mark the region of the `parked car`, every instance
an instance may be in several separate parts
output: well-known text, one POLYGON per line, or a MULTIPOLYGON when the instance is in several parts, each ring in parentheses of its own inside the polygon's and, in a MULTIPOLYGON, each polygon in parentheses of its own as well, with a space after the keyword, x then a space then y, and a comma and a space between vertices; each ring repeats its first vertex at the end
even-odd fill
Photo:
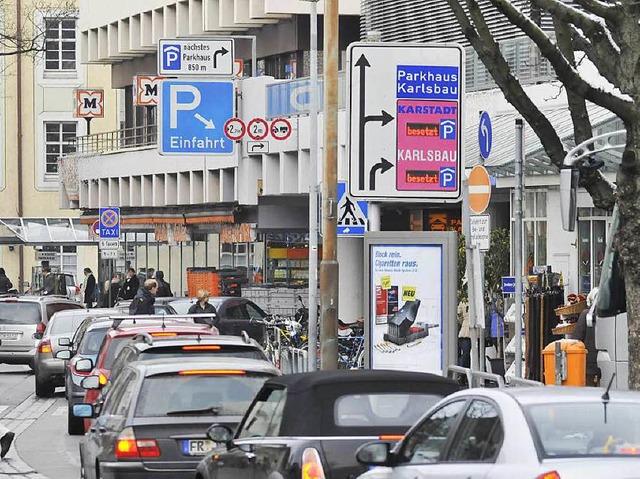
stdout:
POLYGON ((61 296, 18 296, 0 298, 0 363, 17 364, 27 364, 33 369, 38 342, 41 338, 52 315, 57 312, 68 309, 82 309, 83 305, 61 296))
POLYGON ((235 433, 225 424, 213 424, 209 432, 210 439, 223 444, 202 460, 196 470, 196 479, 254 479, 276 478, 297 479, 304 477, 339 479, 354 477, 366 469, 355 460, 355 451, 361 445, 373 439, 386 438, 398 440, 427 409, 444 397, 459 390, 458 384, 453 380, 430 374, 396 371, 374 370, 338 370, 288 375, 268 380, 256 396, 235 433))
POLYGON ((482 478, 501 479, 517 477, 544 479, 605 479, 637 477, 640 463, 640 392, 610 391, 596 388, 541 387, 536 388, 478 389, 465 390, 446 398, 431 409, 407 434, 403 441, 393 447, 389 442, 375 442, 363 446, 357 453, 358 460, 369 468, 380 466, 361 475, 361 479, 403 479, 419 477, 444 478, 482 478))
POLYGON ((74 405, 74 413, 82 417, 98 417, 80 445, 81 475, 86 479, 136 477, 142 478, 153 477, 172 479, 192 479, 199 459, 214 446, 206 435, 207 429, 214 420, 234 428, 266 379, 279 375, 280 371, 267 361, 237 358, 192 358, 178 362, 173 358, 134 362, 128 365, 115 381, 100 411, 88 403, 74 405))
MULTIPOLYGON (((81 381, 81 385, 86 390, 83 402, 94 404, 100 395, 100 391, 108 382, 112 366, 121 349, 133 338, 139 335, 148 335, 152 337, 163 338, 185 336, 193 337, 214 335, 218 335, 217 329, 208 325, 191 323, 183 321, 144 320, 134 324, 121 324, 107 331, 94 362, 89 359, 83 359, 84 364, 76 364, 76 368, 84 369, 93 366, 89 377, 94 376, 98 379, 98 384, 90 388, 86 386, 86 378, 81 381)), ((85 432, 88 426, 88 421, 85 421, 85 432)))
POLYGON ((70 309, 56 312, 51 318, 37 347, 34 361, 35 381, 35 392, 38 397, 49 397, 54 393, 55 387, 64 385, 65 367, 64 360, 54 357, 61 349, 69 349, 72 345, 72 340, 80 324, 87 318, 93 318, 104 315, 106 311, 99 309, 70 309))
MULTIPOLYGON (((217 313, 217 317, 213 322, 223 335, 240 335, 242 331, 246 331, 250 337, 263 344, 266 339, 266 327, 263 321, 267 319, 268 315, 257 305, 253 302, 245 298, 237 297, 211 297, 208 302, 216 308, 217 313)), ((180 314, 187 314, 190 307, 197 302, 197 298, 166 298, 169 305, 180 314)))

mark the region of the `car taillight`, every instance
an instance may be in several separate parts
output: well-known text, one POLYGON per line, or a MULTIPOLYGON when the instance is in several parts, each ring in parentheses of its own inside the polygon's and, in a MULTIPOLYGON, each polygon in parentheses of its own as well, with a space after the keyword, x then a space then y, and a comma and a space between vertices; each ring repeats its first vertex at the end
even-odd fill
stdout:
POLYGON ((75 286, 75 291, 76 295, 79 294, 80 294, 81 290, 80 286, 75 286))
POLYGON ((561 479, 560 475, 555 471, 551 471, 543 474, 537 477, 536 479, 561 479))
POLYGON ((384 441, 400 441, 404 439, 404 435, 388 434, 384 434, 386 435, 381 435, 379 436, 379 440, 384 441))
POLYGON ((154 337, 174 337, 178 336, 178 334, 174 332, 154 332, 156 333, 151 333, 151 336, 154 337))
POLYGON ((121 432, 116 441, 115 454, 116 458, 120 459, 139 458, 151 458, 160 457, 160 450, 155 439, 136 439, 133 431, 129 426, 121 432))
POLYGON ((326 479, 326 478, 321 461, 318 451, 314 448, 306 448, 303 453, 302 460, 302 466, 301 471, 302 475, 302 479, 326 479))
POLYGON ((44 323, 40 322, 40 324, 39 322, 36 329, 36 333, 40 333, 41 334, 45 332, 46 327, 44 323))
POLYGON ((246 375, 246 371, 242 370, 221 369, 219 370, 191 370, 179 371, 178 375, 182 376, 205 375, 246 375))
POLYGON ((203 346, 195 345, 188 345, 182 347, 182 350, 187 351, 196 351, 217 350, 221 350, 221 346, 217 345, 201 345, 203 346))
POLYGON ((51 353, 52 349, 51 344, 49 340, 44 340, 39 343, 38 348, 38 352, 42 354, 51 353))

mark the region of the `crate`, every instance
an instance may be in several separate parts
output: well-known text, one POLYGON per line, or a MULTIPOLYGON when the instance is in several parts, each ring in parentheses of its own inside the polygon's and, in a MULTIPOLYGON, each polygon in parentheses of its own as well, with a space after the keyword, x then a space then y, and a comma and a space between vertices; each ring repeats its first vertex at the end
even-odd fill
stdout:
POLYGON ((586 300, 580 301, 574 304, 568 305, 564 305, 555 309, 555 315, 560 316, 579 315, 587 306, 586 300))
POLYGON ((191 267, 187 269, 187 281, 188 297, 196 297, 198 290, 203 289, 209 291, 211 296, 220 296, 220 276, 215 268, 191 267))

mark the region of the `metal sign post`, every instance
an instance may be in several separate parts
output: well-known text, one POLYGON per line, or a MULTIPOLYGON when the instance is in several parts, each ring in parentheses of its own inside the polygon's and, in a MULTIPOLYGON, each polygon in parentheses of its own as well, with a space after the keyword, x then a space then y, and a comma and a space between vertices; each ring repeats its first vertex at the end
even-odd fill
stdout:
POLYGON ((515 216, 514 250, 515 296, 515 376, 522 379, 522 288, 523 269, 522 260, 523 245, 522 234, 523 221, 522 216, 523 178, 522 166, 523 168, 523 155, 524 129, 523 120, 519 118, 515 120, 516 137, 515 138, 515 174, 516 180, 514 212, 515 216))

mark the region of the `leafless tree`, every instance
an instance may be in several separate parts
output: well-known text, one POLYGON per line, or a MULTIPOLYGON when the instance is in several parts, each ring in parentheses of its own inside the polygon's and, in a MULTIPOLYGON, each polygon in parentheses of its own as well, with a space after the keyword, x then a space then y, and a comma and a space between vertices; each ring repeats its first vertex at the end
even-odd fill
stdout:
POLYGON ((551 161, 557 168, 561 168, 567 151, 550 122, 527 94, 504 58, 486 20, 488 11, 499 11, 507 21, 517 27, 536 44, 543 56, 549 61, 566 92, 576 143, 580 143, 592 137, 592 127, 585 102, 591 102, 612 112, 622 120, 626 129, 626 145, 617 174, 616 187, 610 184, 598 170, 589 167, 589 160, 580 166, 581 183, 591 195, 595 206, 610 211, 617 201, 621 216, 619 251, 624 263, 624 273, 626 286, 629 336, 629 389, 640 389, 640 138, 640 116, 637 107, 640 95, 640 3, 636 0, 574 0, 571 4, 565 0, 530 0, 530 10, 526 12, 517 7, 513 0, 446 0, 467 38, 507 99, 526 120, 539 138, 551 161), (615 89, 602 89, 580 75, 576 62, 585 57, 615 89), (553 31, 544 31, 539 24, 540 15, 547 13, 553 20, 553 31))

